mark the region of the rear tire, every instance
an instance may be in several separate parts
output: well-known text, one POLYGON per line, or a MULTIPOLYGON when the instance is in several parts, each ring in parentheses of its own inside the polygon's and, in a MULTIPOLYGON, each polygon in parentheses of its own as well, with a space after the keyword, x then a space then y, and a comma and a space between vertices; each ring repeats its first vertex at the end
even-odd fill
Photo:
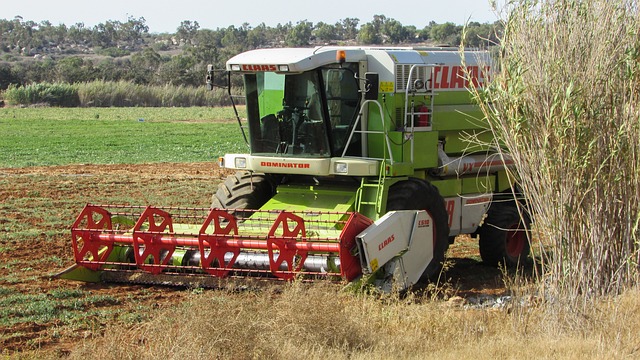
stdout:
POLYGON ((387 203, 387 211, 398 210, 426 210, 432 218, 435 226, 435 232, 433 254, 433 258, 422 275, 420 281, 425 282, 436 279, 442 269, 449 244, 448 238, 449 230, 444 200, 436 187, 424 180, 416 178, 410 178, 405 181, 398 182, 390 187, 387 203))
POLYGON ((276 187, 275 183, 271 177, 265 174, 253 173, 246 171, 240 171, 235 174, 228 176, 224 183, 220 184, 217 191, 212 197, 212 208, 227 209, 258 209, 262 206, 275 195, 276 187))
POLYGON ((497 266, 501 264, 509 268, 514 268, 527 262, 530 251, 530 245, 528 237, 528 231, 530 228, 530 221, 527 215, 523 214, 524 219, 521 218, 518 208, 513 202, 499 203, 494 202, 490 207, 483 225, 478 230, 480 254, 484 263, 491 266, 497 266))

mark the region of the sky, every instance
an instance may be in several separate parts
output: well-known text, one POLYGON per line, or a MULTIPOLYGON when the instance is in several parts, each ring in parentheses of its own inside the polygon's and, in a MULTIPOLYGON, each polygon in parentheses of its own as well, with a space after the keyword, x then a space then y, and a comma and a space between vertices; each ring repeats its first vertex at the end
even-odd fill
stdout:
POLYGON ((492 10, 488 0, 405 0, 397 2, 390 0, 261 0, 210 0, 206 1, 184 0, 103 0, 99 1, 77 0, 17 0, 13 1, 2 1, 0 8, 0 19, 10 20, 17 16, 38 23, 46 19, 54 25, 64 24, 69 26, 82 22, 89 28, 109 20, 126 22, 129 17, 137 18, 144 17, 151 33, 174 33, 183 20, 197 21, 201 28, 210 29, 225 28, 232 25, 238 27, 245 23, 253 27, 263 24, 272 27, 290 22, 293 24, 305 20, 315 24, 319 22, 334 24, 342 19, 351 18, 358 18, 361 25, 372 21, 374 15, 381 15, 398 21, 403 25, 413 25, 420 29, 424 27, 431 21, 438 23, 451 22, 458 24, 463 24, 468 21, 476 21, 481 23, 497 21, 498 17, 492 10))

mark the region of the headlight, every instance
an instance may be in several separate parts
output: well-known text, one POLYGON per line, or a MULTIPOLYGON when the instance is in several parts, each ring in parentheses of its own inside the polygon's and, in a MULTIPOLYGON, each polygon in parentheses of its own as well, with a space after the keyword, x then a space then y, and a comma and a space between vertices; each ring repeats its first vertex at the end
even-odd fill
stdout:
POLYGON ((339 162, 338 161, 335 165, 335 172, 337 173, 344 174, 348 173, 348 164, 339 162))
POLYGON ((240 157, 238 157, 234 159, 235 164, 235 168, 246 168, 247 162, 246 163, 246 158, 240 157))
POLYGON ((241 70, 241 66, 238 64, 232 64, 231 66, 231 70, 234 71, 239 71, 241 70))
POLYGON ((279 65, 278 68, 279 71, 282 72, 288 72, 289 70, 289 66, 287 65, 279 65))

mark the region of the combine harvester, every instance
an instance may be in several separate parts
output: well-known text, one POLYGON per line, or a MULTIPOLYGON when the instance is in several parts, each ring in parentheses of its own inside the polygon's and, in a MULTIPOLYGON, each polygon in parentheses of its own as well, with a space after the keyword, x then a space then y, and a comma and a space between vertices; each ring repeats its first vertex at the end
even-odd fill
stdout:
MULTIPOLYGON (((382 290, 405 289, 439 275, 448 245, 459 234, 479 235, 481 257, 486 264, 515 266, 529 255, 528 219, 521 217, 506 170, 511 162, 489 147, 491 135, 467 88, 484 86, 490 63, 486 52, 440 48, 419 48, 320 47, 316 48, 252 50, 233 57, 227 63, 229 89, 234 73, 244 76, 246 118, 238 117, 239 127, 251 151, 247 154, 227 154, 219 159, 222 167, 239 170, 220 185, 210 209, 86 205, 72 227, 72 240, 76 263, 60 277, 89 281, 125 281, 176 284, 214 284, 222 278, 242 276, 283 280, 324 278, 349 282, 363 277, 382 290), (463 63, 473 78, 468 82, 463 75, 463 63)), ((206 83, 213 88, 214 72, 210 66, 206 83)))

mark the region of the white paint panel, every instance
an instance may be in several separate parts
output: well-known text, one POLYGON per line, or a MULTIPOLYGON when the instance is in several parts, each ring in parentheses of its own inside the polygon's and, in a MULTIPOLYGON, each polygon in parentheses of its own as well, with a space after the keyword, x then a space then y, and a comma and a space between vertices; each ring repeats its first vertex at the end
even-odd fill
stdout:
POLYGON ((449 236, 453 236, 457 235, 461 233, 461 218, 462 214, 461 209, 461 197, 449 197, 444 199, 445 207, 448 216, 447 221, 450 229, 449 236))
POLYGON ((492 194, 476 194, 478 195, 466 196, 462 200, 462 210, 461 233, 472 233, 476 230, 484 215, 487 211, 488 207, 492 200, 492 194))

